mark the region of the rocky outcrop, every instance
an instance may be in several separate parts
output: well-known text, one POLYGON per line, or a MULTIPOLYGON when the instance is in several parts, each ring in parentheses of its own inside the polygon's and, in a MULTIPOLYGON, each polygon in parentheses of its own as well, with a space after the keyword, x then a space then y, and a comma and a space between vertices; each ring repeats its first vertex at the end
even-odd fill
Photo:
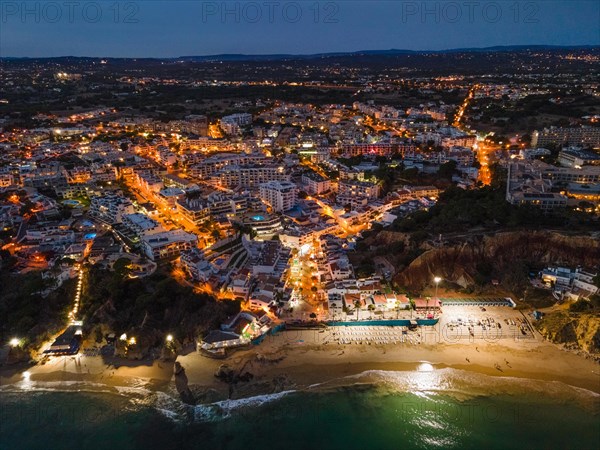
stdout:
POLYGON ((235 372, 233 369, 226 364, 222 364, 217 370, 214 375, 217 378, 223 381, 227 382, 231 382, 234 380, 235 372))
POLYGON ((535 324, 542 335, 547 339, 554 343, 563 344, 568 348, 583 351, 592 354, 600 354, 600 315, 596 314, 569 314, 563 311, 547 313, 543 319, 535 324))
POLYGON ((557 233, 544 231, 520 231, 499 233, 491 236, 482 236, 472 242, 427 251, 418 257, 404 270, 395 277, 395 283, 413 290, 420 290, 431 283, 433 276, 440 276, 463 287, 471 286, 474 282, 474 277, 477 272, 477 267, 483 263, 493 267, 495 277, 501 278, 501 273, 520 261, 527 261, 539 264, 562 264, 570 266, 582 265, 596 268, 600 263, 600 241, 589 236, 568 236, 557 233))
POLYGON ((179 362, 175 362, 174 368, 175 384, 177 390, 183 402, 190 404, 195 404, 194 396, 191 391, 188 384, 188 379, 184 369, 179 362))

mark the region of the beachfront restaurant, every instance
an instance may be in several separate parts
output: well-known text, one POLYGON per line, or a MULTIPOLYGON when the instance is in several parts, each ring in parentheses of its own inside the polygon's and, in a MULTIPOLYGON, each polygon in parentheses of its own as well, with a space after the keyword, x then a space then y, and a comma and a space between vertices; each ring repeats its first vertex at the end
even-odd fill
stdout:
POLYGON ((260 311, 255 314, 245 311, 241 311, 230 321, 222 325, 220 330, 214 330, 208 333, 201 341, 198 345, 198 350, 212 353, 221 352, 228 348, 234 348, 250 344, 255 339, 269 331, 272 321, 264 311, 260 311))
POLYGON ((248 344, 250 341, 242 336, 233 332, 218 330, 213 330, 206 335, 198 345, 198 350, 213 351, 221 349, 239 347, 248 344))
POLYGON ((420 310, 435 311, 440 311, 442 306, 441 301, 436 296, 432 298, 424 298, 426 299, 420 298, 414 300, 415 308, 418 312, 420 310))
POLYGON ((70 325, 52 344, 44 353, 51 354, 73 355, 79 351, 82 339, 82 329, 80 325, 70 325))

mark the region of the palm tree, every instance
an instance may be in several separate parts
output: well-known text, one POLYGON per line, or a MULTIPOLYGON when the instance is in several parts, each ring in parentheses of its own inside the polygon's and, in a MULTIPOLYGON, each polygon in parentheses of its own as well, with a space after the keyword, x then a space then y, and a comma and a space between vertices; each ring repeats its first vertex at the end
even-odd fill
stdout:
POLYGON ((356 300, 355 302, 354 300, 354 305, 356 310, 357 316, 357 321, 359 318, 359 313, 360 309, 362 306, 362 304, 360 300, 356 300))
POLYGON ((337 306, 334 302, 332 305, 331 303, 331 310, 333 314, 333 320, 335 320, 335 313, 337 306))
POLYGON ((369 306, 368 304, 368 309, 371 313, 371 319, 372 317, 372 313, 375 309, 375 305, 371 304, 369 306))

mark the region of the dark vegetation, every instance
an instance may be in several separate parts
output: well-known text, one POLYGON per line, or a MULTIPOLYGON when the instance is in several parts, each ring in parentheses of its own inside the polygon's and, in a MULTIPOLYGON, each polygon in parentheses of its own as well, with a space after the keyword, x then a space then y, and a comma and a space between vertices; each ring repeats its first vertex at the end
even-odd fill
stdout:
POLYGON ((65 282, 61 287, 44 297, 41 292, 48 288, 48 281, 43 279, 40 271, 19 275, 11 274, 5 266, 0 272, 0 341, 4 343, 15 337, 22 339, 23 345, 31 344, 35 345, 40 344, 62 328, 66 324, 68 313, 72 305, 72 300, 74 296, 76 281, 72 280, 65 282))
POLYGON ((82 298, 82 313, 86 328, 90 329, 98 325, 103 325, 117 333, 130 332, 134 330, 138 336, 145 336, 148 344, 153 345, 164 338, 165 334, 172 333, 179 339, 192 339, 198 335, 216 327, 228 317, 238 312, 241 306, 237 301, 218 301, 211 295, 203 293, 196 293, 191 287, 180 284, 165 271, 159 271, 149 277, 141 279, 128 279, 123 277, 121 271, 110 272, 93 266, 86 276, 82 298))
MULTIPOLYGON (((85 278, 81 302, 81 315, 84 322, 84 334, 89 336, 93 330, 111 330, 118 333, 134 331, 147 346, 157 345, 169 332, 179 339, 193 338, 217 326, 228 317, 238 312, 241 305, 236 301, 218 302, 212 295, 195 293, 191 287, 181 285, 166 272, 158 272, 145 279, 127 279, 127 271, 116 264, 117 271, 113 272, 94 267, 89 270, 85 278)), ((42 272, 38 271, 17 275, 10 272, 10 257, 1 256, 4 264, 0 270, 0 342, 7 342, 14 337, 21 339, 23 346, 35 348, 58 332, 67 324, 69 312, 72 308, 76 285, 76 279, 68 281, 45 296, 41 293, 50 287, 50 282, 42 278, 42 272)))
POLYGON ((438 203, 428 211, 418 211, 405 218, 399 219, 393 224, 393 230, 405 232, 415 232, 419 230, 425 230, 432 233, 444 233, 466 231, 473 228, 495 229, 516 228, 580 230, 593 230, 599 226, 598 221, 588 214, 569 209, 559 210, 545 215, 539 208, 531 206, 519 206, 509 204, 505 199, 505 173, 502 169, 495 167, 492 185, 477 189, 469 190, 464 190, 455 186, 449 188, 439 196, 438 203))

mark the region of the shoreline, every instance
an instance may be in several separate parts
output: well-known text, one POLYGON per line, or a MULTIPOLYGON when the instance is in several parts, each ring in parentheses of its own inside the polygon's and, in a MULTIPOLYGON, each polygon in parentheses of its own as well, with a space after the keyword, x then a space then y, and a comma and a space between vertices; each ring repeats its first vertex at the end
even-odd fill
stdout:
MULTIPOLYGON (((293 331, 271 336, 260 345, 246 350, 241 350, 222 360, 210 359, 195 351, 177 358, 186 371, 190 386, 199 403, 234 398, 242 398, 290 390, 304 390, 319 385, 343 385, 360 374, 377 371, 410 373, 435 372, 444 369, 453 369, 490 377, 524 379, 545 382, 558 382, 600 395, 600 364, 547 342, 516 342, 509 340, 498 342, 414 344, 346 345, 321 343, 313 331, 293 331), (251 381, 231 384, 220 380, 213 375, 223 363, 238 374, 251 373, 251 381)), ((49 383, 56 387, 65 389, 80 384, 111 389, 145 389, 151 392, 172 389, 174 385, 173 370, 174 361, 123 361, 111 359, 112 363, 123 364, 118 366, 107 365, 102 356, 76 356, 54 357, 45 364, 37 364, 11 374, 14 369, 3 367, 0 371, 0 388, 32 389, 49 383)))

